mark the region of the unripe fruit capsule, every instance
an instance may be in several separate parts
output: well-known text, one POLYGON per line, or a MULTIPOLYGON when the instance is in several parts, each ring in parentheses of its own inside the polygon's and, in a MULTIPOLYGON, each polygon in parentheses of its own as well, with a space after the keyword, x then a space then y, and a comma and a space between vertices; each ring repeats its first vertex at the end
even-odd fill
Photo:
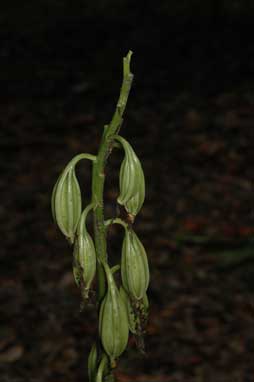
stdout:
POLYGON ((140 162, 138 158, 130 144, 121 136, 117 136, 116 138, 121 144, 124 149, 125 153, 124 161, 123 159, 120 170, 119 183, 120 193, 117 200, 119 204, 123 205, 128 213, 134 217, 138 213, 142 206, 144 201, 145 195, 145 183, 143 170, 140 162))
POLYGON ((125 289, 132 298, 138 300, 142 299, 144 296, 148 287, 149 281, 149 270, 146 252, 141 242, 133 230, 133 229, 126 228, 122 247, 121 268, 121 272, 122 282, 125 289))
POLYGON ((127 345, 129 328, 128 327, 128 320, 126 308, 115 282, 111 271, 107 264, 103 263, 106 275, 108 288, 105 296, 101 304, 99 316, 99 330, 103 347, 105 351, 109 356, 111 361, 111 365, 115 364, 114 360, 120 356, 125 349, 127 345))
POLYGON ((80 219, 77 229, 77 233, 74 244, 74 257, 73 272, 75 280, 78 285, 82 287, 82 293, 85 298, 87 298, 89 292, 90 286, 94 278, 96 270, 96 253, 93 241, 91 237, 86 228, 86 218, 89 211, 92 207, 91 203, 85 209, 82 213, 80 219))
POLYGON ((72 244, 73 242, 75 233, 80 216, 81 212, 81 196, 79 184, 76 177, 75 170, 75 166, 69 164, 64 170, 58 179, 53 189, 51 203, 52 207, 52 211, 53 217, 61 231, 72 244))
POLYGON ((95 377, 97 372, 97 348, 95 343, 94 343, 90 351, 88 358, 88 372, 89 382, 94 382, 95 377))
POLYGON ((76 230, 77 226, 80 216, 82 207, 81 198, 81 194, 79 184, 75 172, 75 167, 78 162, 83 159, 88 159, 94 161, 96 160, 96 157, 89 154, 83 153, 75 156, 67 165, 63 171, 60 175, 53 189, 51 200, 51 208, 54 221, 56 222, 59 228, 69 241, 73 244, 76 230))

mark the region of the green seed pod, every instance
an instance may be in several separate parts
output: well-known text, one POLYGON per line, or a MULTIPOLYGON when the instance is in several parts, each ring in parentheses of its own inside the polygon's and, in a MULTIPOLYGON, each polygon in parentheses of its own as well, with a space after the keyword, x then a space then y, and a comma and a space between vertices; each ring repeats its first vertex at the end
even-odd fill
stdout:
POLYGON ((116 139, 121 143, 123 147, 125 152, 125 156, 120 169, 119 183, 120 193, 117 200, 119 204, 123 205, 128 213, 134 216, 138 213, 142 206, 144 201, 145 195, 145 183, 143 171, 141 164, 139 160, 131 146, 123 137, 117 136, 116 139))
POLYGON ((74 257, 73 270, 74 278, 78 286, 82 286, 82 291, 85 298, 88 297, 88 293, 92 282, 94 278, 96 270, 96 253, 93 241, 90 235, 87 231, 86 226, 86 219, 88 212, 92 209, 93 205, 89 204, 82 213, 80 219, 77 229, 77 233, 74 244, 74 257))
POLYGON ((133 230, 126 228, 122 247, 121 268, 121 272, 122 282, 125 289, 132 298, 136 300, 139 300, 143 298, 145 294, 148 287, 149 281, 149 270, 146 252, 141 242, 133 230))
POLYGON ((94 382, 97 371, 97 348, 95 343, 94 343, 89 354, 88 359, 88 372, 89 382, 94 382))
POLYGON ((93 161, 97 160, 95 156, 88 154, 83 153, 74 157, 67 165, 63 171, 60 175, 53 189, 51 200, 51 207, 53 218, 62 232, 71 243, 73 243, 76 230, 78 222, 80 217, 81 211, 81 196, 79 184, 75 172, 75 167, 78 162, 83 159, 88 159, 93 161))
POLYGON ((111 271, 107 264, 103 263, 104 268, 106 275, 108 288, 105 296, 101 304, 99 316, 99 331, 104 349, 110 358, 112 368, 115 364, 115 359, 118 358, 125 349, 127 345, 128 339, 128 320, 126 308, 115 282, 111 271))
POLYGON ((103 353, 98 369, 96 376, 95 382, 104 382, 105 379, 104 378, 108 370, 108 361, 107 357, 105 353, 103 353))
POLYGON ((135 316, 135 315, 131 306, 131 303, 128 295, 122 286, 121 288, 120 286, 120 294, 125 304, 127 312, 128 318, 129 327, 130 331, 134 334, 136 333, 137 319, 135 316))
POLYGON ((146 320, 148 313, 149 302, 148 301, 147 294, 145 294, 142 302, 138 308, 139 308, 135 313, 130 300, 130 299, 127 293, 123 287, 120 287, 120 294, 125 304, 127 312, 130 331, 134 334, 138 334, 141 332, 142 328, 141 328, 143 323, 142 321, 146 320), (142 313, 142 315, 140 314, 138 313, 142 313))
POLYGON ((81 196, 79 184, 76 177, 75 170, 75 165, 73 165, 71 161, 66 167, 58 179, 53 189, 51 202, 53 218, 62 232, 67 238, 73 244, 75 233, 80 216, 81 212, 81 196))
POLYGON ((80 287, 82 278, 82 270, 79 263, 78 262, 76 258, 77 257, 74 257, 73 262, 73 274, 75 282, 78 287, 80 287))
POLYGON ((136 219, 135 218, 135 217, 140 210, 143 204, 145 195, 145 183, 143 171, 140 175, 139 182, 139 189, 135 195, 130 199, 126 202, 125 208, 128 213, 132 216, 132 220, 136 219))

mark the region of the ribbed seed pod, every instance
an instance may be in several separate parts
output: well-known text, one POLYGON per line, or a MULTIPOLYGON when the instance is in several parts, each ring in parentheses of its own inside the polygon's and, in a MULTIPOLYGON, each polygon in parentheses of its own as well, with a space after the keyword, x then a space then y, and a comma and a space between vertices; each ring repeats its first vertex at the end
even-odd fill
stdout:
POLYGON ((95 382, 104 382, 105 380, 104 378, 108 370, 108 361, 107 357, 105 353, 103 353, 102 356, 98 369, 95 380, 95 382))
POLYGON ((114 365, 115 359, 118 358, 125 349, 127 345, 129 328, 128 327, 128 320, 126 308, 118 289, 115 283, 112 273, 109 267, 106 263, 103 263, 106 275, 108 288, 105 296, 101 304, 99 316, 99 331, 104 350, 110 358, 112 368, 114 365))
POLYGON ((131 300, 129 296, 122 286, 120 288, 120 293, 125 303, 127 309, 129 324, 129 328, 133 335, 134 335, 137 348, 143 353, 145 352, 145 347, 144 338, 145 330, 147 322, 149 302, 148 301, 147 294, 145 294, 143 299, 139 301, 131 300))
POLYGON ((82 278, 82 270, 78 261, 77 262, 77 258, 75 256, 75 252, 74 250, 73 267, 73 274, 75 282, 78 287, 80 287, 82 278))
POLYGON ((132 309, 130 300, 128 295, 126 291, 125 291, 123 287, 120 287, 120 294, 125 304, 127 312, 128 318, 129 327, 130 331, 134 334, 136 333, 137 322, 138 318, 136 317, 135 316, 133 309, 132 309))
POLYGON ((126 228, 122 247, 121 266, 121 272, 122 282, 125 289, 132 298, 136 300, 139 300, 143 298, 145 294, 148 287, 149 281, 149 270, 146 252, 141 242, 135 233, 132 229, 126 228))
POLYGON ((140 175, 139 182, 139 188, 136 194, 126 202, 125 208, 127 212, 135 218, 135 217, 140 210, 143 204, 145 196, 145 181, 143 171, 140 175))
POLYGON ((129 143, 121 136, 117 136, 116 139, 121 143, 123 147, 125 152, 125 156, 120 169, 119 183, 120 193, 117 200, 119 204, 123 205, 128 213, 134 216, 138 213, 142 206, 144 201, 145 195, 145 183, 143 171, 141 164, 137 156, 129 143))
POLYGON ((95 382, 95 378, 97 371, 97 348, 95 343, 94 343, 89 354, 88 359, 88 372, 89 382, 95 382))
POLYGON ((52 213, 53 217, 59 228, 69 241, 73 244, 75 233, 80 216, 81 212, 81 196, 79 184, 76 177, 75 170, 75 164, 71 161, 66 167, 61 174, 58 179, 53 189, 51 201, 52 213))
POLYGON ((90 203, 85 209, 82 213, 79 222, 77 229, 77 233, 74 244, 74 254, 73 270, 74 278, 78 286, 82 286, 82 291, 84 298, 88 297, 88 293, 96 272, 96 253, 93 241, 91 237, 86 228, 86 219, 88 212, 92 209, 92 205, 90 203))

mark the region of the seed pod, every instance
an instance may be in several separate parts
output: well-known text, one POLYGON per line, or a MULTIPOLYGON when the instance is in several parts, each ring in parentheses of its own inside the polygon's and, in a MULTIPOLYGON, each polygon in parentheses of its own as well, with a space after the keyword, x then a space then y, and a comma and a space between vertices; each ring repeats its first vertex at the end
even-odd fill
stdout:
POLYGON ((80 216, 81 212, 81 196, 79 184, 76 177, 75 170, 75 165, 72 160, 66 167, 61 174, 58 179, 53 189, 51 201, 52 210, 52 214, 55 221, 62 232, 71 243, 73 243, 75 233, 80 216))
POLYGON ((139 300, 143 298, 145 294, 148 287, 149 281, 149 270, 146 252, 141 242, 135 233, 132 229, 126 228, 122 247, 121 266, 121 272, 122 282, 125 289, 132 298, 136 300, 139 300))
POLYGON ((135 217, 140 210, 143 204, 145 195, 145 183, 143 171, 140 175, 139 182, 139 188, 136 194, 126 202, 125 208, 127 212, 131 215, 131 219, 132 221, 136 218, 135 217))
POLYGON ((110 358, 112 368, 115 364, 115 359, 118 358, 125 349, 127 345, 128 339, 128 319, 125 305, 120 294, 115 282, 111 271, 107 264, 103 263, 104 268, 106 275, 108 288, 105 296, 101 304, 99 316, 99 331, 104 349, 110 358))
POLYGON ((80 287, 82 278, 82 270, 78 261, 77 260, 77 259, 74 255, 73 262, 73 274, 75 282, 78 287, 80 287))
POLYGON ((90 235, 87 231, 86 226, 86 218, 89 211, 93 207, 90 203, 85 209, 82 213, 80 219, 77 229, 77 233, 74 244, 74 257, 73 272, 75 280, 78 286, 82 287, 83 296, 86 298, 88 295, 89 289, 95 275, 96 269, 96 253, 93 241, 90 235))
POLYGON ((143 300, 138 308, 139 309, 135 309, 135 313, 133 308, 129 297, 127 293, 123 287, 120 287, 120 294, 125 304, 127 312, 130 331, 134 334, 139 334, 142 330, 142 326, 143 322, 141 322, 147 319, 149 303, 148 301, 147 294, 145 294, 143 300))
POLYGON ((134 151, 131 146, 123 137, 117 136, 116 139, 121 143, 123 147, 125 152, 125 156, 120 169, 119 183, 120 193, 117 200, 119 204, 124 205, 127 212, 134 216, 138 213, 142 206, 144 201, 145 195, 145 184, 143 170, 140 162, 134 151))
POLYGON ((127 312, 128 318, 129 327, 130 331, 134 334, 136 333, 137 319, 138 319, 135 315, 131 306, 131 303, 128 295, 122 286, 121 288, 120 286, 120 294, 125 304, 127 312))
POLYGON ((102 356, 98 369, 96 376, 95 382, 102 382, 104 381, 104 377, 106 374, 108 370, 108 361, 107 357, 105 353, 103 353, 102 356))
POLYGON ((88 359, 88 372, 89 382, 94 382, 95 377, 97 372, 97 348, 95 343, 94 343, 89 354, 88 359))

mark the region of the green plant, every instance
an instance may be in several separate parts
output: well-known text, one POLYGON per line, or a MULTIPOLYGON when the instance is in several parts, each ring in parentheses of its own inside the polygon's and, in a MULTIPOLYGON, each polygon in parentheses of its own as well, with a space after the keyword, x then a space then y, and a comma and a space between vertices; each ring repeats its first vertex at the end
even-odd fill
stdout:
POLYGON ((105 126, 98 152, 96 156, 82 153, 74 157, 67 165, 59 177, 53 189, 51 202, 53 218, 61 231, 73 246, 73 271, 75 282, 80 289, 82 297, 85 303, 89 297, 89 292, 93 281, 96 275, 96 291, 98 311, 98 333, 97 340, 93 345, 88 358, 88 373, 90 382, 99 382, 114 379, 112 371, 116 366, 118 357, 125 351, 128 341, 129 331, 135 335, 141 348, 148 311, 148 301, 146 293, 149 281, 149 271, 147 258, 145 250, 133 228, 135 217, 143 205, 145 194, 145 185, 144 176, 141 164, 132 147, 119 133, 123 121, 123 117, 132 83, 133 75, 130 71, 130 62, 132 53, 130 50, 123 60, 123 79, 119 99, 111 122, 105 126), (124 148, 124 158, 121 165, 119 179, 119 194, 117 201, 125 210, 125 218, 116 217, 105 221, 103 205, 104 204, 103 195, 105 179, 105 168, 109 155, 115 146, 124 148), (107 251, 106 235, 108 227, 112 224, 121 224, 124 228, 125 234, 122 247, 121 263, 110 267, 107 251), (80 187, 75 172, 75 167, 82 158, 92 161, 92 195, 90 204, 82 211, 80 187), (87 230, 86 223, 87 216, 92 210, 93 216, 93 232, 94 242, 87 230), (114 273, 121 269, 121 284, 119 288, 114 278, 114 273))

